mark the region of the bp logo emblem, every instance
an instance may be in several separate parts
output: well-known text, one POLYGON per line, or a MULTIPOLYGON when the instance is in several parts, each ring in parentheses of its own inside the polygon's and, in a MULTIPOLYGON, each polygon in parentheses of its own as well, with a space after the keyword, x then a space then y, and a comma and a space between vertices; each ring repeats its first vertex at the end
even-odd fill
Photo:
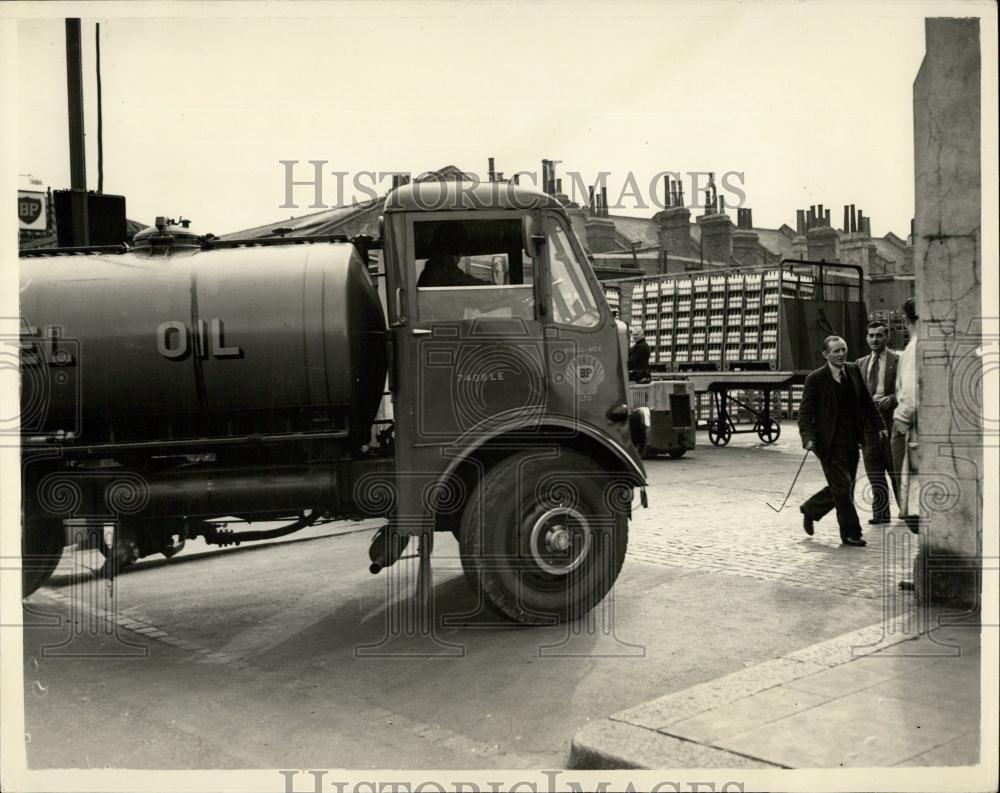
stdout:
POLYGON ((583 354, 575 357, 568 365, 565 371, 566 381, 575 386, 578 394, 585 397, 593 396, 605 378, 604 366, 598 358, 588 354, 583 354))
POLYGON ((37 198, 26 196, 18 196, 18 210, 19 220, 30 225, 36 222, 41 215, 43 207, 42 201, 37 198))

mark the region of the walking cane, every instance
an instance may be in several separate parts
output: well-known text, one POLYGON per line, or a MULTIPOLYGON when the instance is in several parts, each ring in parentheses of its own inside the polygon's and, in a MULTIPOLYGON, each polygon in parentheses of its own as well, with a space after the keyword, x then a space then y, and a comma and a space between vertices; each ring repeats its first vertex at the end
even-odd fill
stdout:
POLYGON ((803 467, 810 450, 807 448, 792 483, 787 495, 779 508, 775 508, 770 502, 766 502, 768 507, 777 513, 780 513, 785 506, 792 492, 803 467))

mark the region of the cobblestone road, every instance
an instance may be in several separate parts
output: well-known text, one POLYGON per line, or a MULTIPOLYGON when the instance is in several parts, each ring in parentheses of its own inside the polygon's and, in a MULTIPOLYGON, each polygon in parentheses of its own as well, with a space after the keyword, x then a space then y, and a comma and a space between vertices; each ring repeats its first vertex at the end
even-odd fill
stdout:
POLYGON ((703 431, 698 434, 698 447, 680 460, 667 458, 646 461, 651 490, 649 510, 635 509, 630 534, 629 556, 649 563, 729 573, 796 585, 842 595, 877 598, 894 593, 900 580, 910 578, 919 539, 898 520, 886 526, 867 526, 870 510, 867 482, 861 465, 855 494, 868 548, 842 547, 834 513, 817 523, 814 537, 805 536, 798 506, 825 483, 818 459, 810 454, 786 507, 779 515, 767 507, 767 501, 779 507, 803 457, 795 424, 784 422, 779 442, 766 447, 752 434, 734 436, 728 447, 712 447, 703 431))

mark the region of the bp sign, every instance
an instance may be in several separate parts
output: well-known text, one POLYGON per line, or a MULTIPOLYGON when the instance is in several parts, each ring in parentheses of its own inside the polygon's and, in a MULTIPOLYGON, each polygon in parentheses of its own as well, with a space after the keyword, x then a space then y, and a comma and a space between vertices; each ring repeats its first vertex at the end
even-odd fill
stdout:
POLYGON ((18 191, 18 209, 19 229, 23 231, 45 231, 47 227, 46 194, 36 192, 18 191))

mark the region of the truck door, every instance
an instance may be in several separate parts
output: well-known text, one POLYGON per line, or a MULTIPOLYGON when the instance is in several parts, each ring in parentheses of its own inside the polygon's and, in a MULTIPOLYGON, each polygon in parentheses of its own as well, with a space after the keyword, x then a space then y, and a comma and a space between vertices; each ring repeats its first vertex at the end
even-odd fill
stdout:
MULTIPOLYGON (((455 444, 463 446, 509 427, 529 425, 544 414, 548 396, 543 326, 539 314, 540 297, 537 266, 522 248, 521 212, 501 210, 470 213, 428 212, 408 217, 405 227, 410 313, 407 330, 399 335, 399 371, 408 379, 414 396, 410 428, 396 427, 401 454, 404 446, 433 448, 455 444)), ((427 455, 422 455, 422 470, 435 467, 427 455)), ((438 450, 432 454, 446 464, 438 450)))

